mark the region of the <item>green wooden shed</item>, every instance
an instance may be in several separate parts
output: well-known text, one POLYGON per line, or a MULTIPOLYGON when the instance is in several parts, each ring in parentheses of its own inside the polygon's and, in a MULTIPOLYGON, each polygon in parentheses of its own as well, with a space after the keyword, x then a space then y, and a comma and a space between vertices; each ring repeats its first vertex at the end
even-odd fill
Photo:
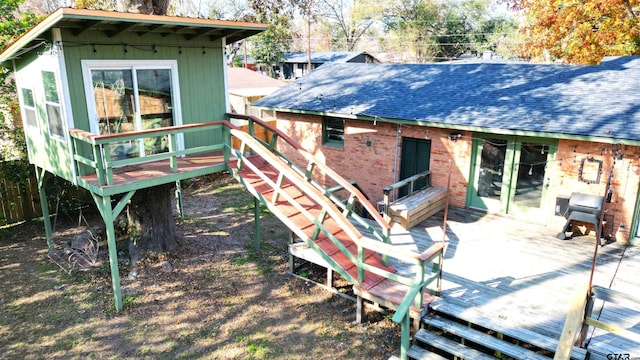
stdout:
MULTIPOLYGON (((225 170, 225 144, 229 142, 228 128, 218 121, 226 118, 228 105, 225 46, 265 30, 267 25, 253 23, 62 8, 51 14, 0 53, 0 63, 14 69, 30 162, 36 167, 41 199, 45 199, 43 181, 47 173, 58 176, 90 191, 105 221, 116 306, 119 310, 122 306, 113 221, 136 190, 225 170)), ((42 204, 49 249, 53 247, 52 233, 47 202, 43 200, 42 204)))

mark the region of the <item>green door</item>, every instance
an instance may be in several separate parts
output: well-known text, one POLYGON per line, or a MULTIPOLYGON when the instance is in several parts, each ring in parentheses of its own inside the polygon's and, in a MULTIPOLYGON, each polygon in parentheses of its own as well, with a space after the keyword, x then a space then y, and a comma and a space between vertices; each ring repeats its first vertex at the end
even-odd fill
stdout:
POLYGON ((533 214, 540 213, 540 209, 547 190, 549 178, 546 163, 555 156, 555 145, 548 140, 544 140, 501 136, 491 136, 474 140, 472 156, 472 166, 471 183, 468 191, 468 202, 470 207, 481 209, 493 212, 512 214, 533 214))
MULTIPOLYGON (((430 162, 431 140, 404 137, 402 137, 402 148, 400 164, 400 181, 414 175, 429 170, 430 162)), ((425 186, 426 182, 424 179, 415 183, 416 189, 425 186)), ((406 187, 401 189, 398 196, 401 197, 406 195, 408 191, 406 187)))

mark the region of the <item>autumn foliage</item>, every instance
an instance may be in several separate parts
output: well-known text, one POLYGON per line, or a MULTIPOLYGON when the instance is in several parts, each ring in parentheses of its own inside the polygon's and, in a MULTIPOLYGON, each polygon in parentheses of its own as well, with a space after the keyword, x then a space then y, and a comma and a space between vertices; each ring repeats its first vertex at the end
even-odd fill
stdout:
POLYGON ((513 8, 522 12, 526 18, 523 27, 524 40, 522 44, 523 55, 532 57, 533 59, 554 60, 580 64, 598 64, 604 56, 617 55, 640 55, 640 0, 506 0, 513 8))

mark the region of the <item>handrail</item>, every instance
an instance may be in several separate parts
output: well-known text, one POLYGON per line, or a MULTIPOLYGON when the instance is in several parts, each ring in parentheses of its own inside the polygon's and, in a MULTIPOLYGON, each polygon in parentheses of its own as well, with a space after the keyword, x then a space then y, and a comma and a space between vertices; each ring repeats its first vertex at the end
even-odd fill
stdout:
POLYGON ((386 187, 383 190, 383 202, 385 206, 385 209, 389 209, 391 202, 398 200, 397 198, 391 199, 392 192, 400 189, 404 187, 408 186, 409 189, 406 195, 401 198, 406 197, 417 191, 422 189, 415 189, 415 182, 425 178, 427 179, 425 188, 431 186, 431 170, 427 170, 420 173, 411 176, 386 187))
POLYGON ((594 305, 596 300, 600 300, 617 304, 638 305, 638 298, 621 292, 595 285, 589 289, 589 284, 584 284, 580 288, 569 309, 565 322, 558 346, 553 360, 566 360, 570 359, 571 350, 582 334, 582 340, 578 345, 581 347, 586 347, 589 341, 585 337, 588 332, 589 327, 595 327, 628 340, 640 343, 640 333, 629 330, 616 324, 604 322, 592 316, 594 305))
POLYGON ((238 114, 227 113, 227 117, 242 119, 259 124, 259 125, 277 135, 277 138, 284 140, 290 146, 296 150, 309 162, 309 166, 313 166, 321 171, 346 190, 355 196, 365 208, 369 214, 386 233, 390 230, 390 225, 379 213, 377 209, 368 201, 362 192, 324 163, 320 161, 285 133, 262 120, 254 116, 238 114))

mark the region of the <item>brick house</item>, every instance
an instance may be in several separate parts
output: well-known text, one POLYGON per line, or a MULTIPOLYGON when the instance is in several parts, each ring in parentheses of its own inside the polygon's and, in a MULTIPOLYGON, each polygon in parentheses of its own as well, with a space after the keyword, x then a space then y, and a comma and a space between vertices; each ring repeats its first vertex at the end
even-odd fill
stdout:
POLYGON ((258 101, 255 106, 277 111, 278 126, 346 178, 355 180, 374 203, 382 200, 384 187, 424 170, 432 171, 432 185, 450 188, 450 202, 452 206, 477 209, 561 227, 565 220, 557 211, 560 204, 575 192, 606 197, 604 236, 634 243, 638 236, 638 192, 640 173, 640 57, 609 57, 597 66, 477 63, 409 64, 333 64, 321 67, 277 92, 258 101))
POLYGON ((309 54, 303 51, 301 52, 292 52, 284 54, 285 59, 281 66, 282 72, 281 76, 285 79, 293 79, 298 78, 308 73, 308 66, 310 62, 312 70, 326 63, 379 63, 380 61, 370 54, 366 52, 313 52, 309 54))

